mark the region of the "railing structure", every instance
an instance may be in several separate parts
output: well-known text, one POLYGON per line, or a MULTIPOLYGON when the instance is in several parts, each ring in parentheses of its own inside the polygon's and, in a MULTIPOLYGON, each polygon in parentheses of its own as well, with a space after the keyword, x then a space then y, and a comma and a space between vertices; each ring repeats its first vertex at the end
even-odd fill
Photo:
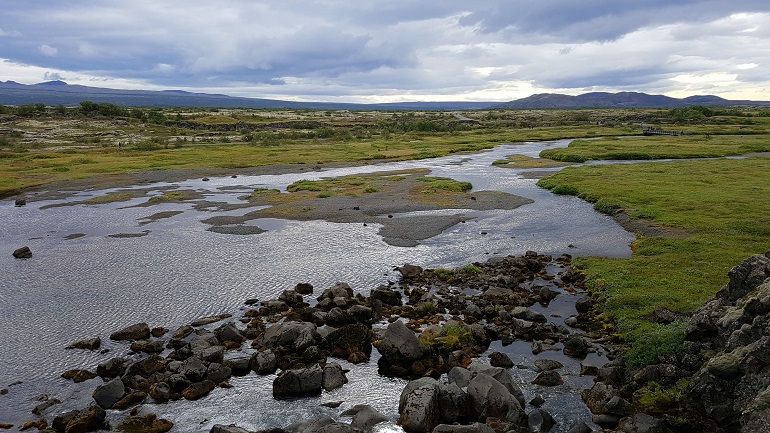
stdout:
POLYGON ((659 135, 676 136, 683 135, 683 131, 675 131, 665 130, 657 128, 652 127, 648 127, 643 130, 643 135, 648 136, 659 135))

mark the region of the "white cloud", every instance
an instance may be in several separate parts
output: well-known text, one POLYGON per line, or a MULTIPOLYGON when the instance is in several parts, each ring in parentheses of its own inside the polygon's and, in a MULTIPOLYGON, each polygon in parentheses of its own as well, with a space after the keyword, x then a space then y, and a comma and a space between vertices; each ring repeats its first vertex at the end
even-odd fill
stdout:
POLYGON ((57 55, 58 53, 58 49, 54 47, 44 44, 38 47, 39 51, 45 56, 49 57, 53 57, 57 55))
POLYGON ((683 0, 675 2, 664 0, 595 1, 591 7, 570 0, 501 2, 491 0, 426 2, 406 0, 377 0, 353 2, 344 0, 222 1, 187 0, 116 2, 73 1, 43 6, 37 2, 11 2, 0 16, 0 36, 10 36, 15 28, 23 28, 25 33, 3 38, 0 50, 0 74, 6 64, 27 65, 25 83, 41 78, 45 71, 62 71, 63 77, 82 77, 83 84, 97 79, 132 88, 175 88, 258 97, 301 98, 320 100, 431 99, 504 100, 534 92, 578 93, 587 90, 629 90, 668 93, 709 90, 725 94, 756 88, 755 99, 770 99, 770 73, 760 66, 770 64, 770 3, 758 0, 683 0), (729 81, 722 74, 734 74, 729 81))

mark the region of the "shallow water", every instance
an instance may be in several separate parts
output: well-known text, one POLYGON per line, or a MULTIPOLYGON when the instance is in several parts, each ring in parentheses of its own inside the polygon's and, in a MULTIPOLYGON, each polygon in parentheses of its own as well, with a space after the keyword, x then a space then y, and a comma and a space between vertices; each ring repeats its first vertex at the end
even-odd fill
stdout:
MULTIPOLYGON (((200 190, 213 202, 241 203, 238 197, 257 187, 285 188, 292 181, 367 172, 425 167, 435 174, 473 183, 475 190, 499 190, 534 199, 534 203, 509 211, 463 212, 474 218, 412 248, 395 247, 382 242, 376 225, 264 220, 248 222, 268 231, 257 235, 232 235, 209 232, 201 220, 218 215, 241 215, 251 209, 222 212, 194 209, 190 203, 174 203, 145 207, 129 207, 147 201, 146 197, 128 202, 45 208, 40 207, 102 195, 107 191, 86 191, 64 200, 32 202, 24 207, 14 207, 11 200, 0 201, 0 251, 7 251, 0 256, 0 302, 4 310, 0 318, 0 387, 10 391, 0 397, 0 421, 18 424, 33 418, 31 398, 44 392, 65 402, 44 413, 49 416, 68 408, 84 406, 96 381, 74 386, 57 375, 71 368, 94 368, 98 362, 125 353, 128 347, 108 341, 110 332, 139 321, 172 329, 205 315, 237 311, 246 298, 270 299, 299 282, 310 282, 320 290, 338 281, 348 282, 355 290, 365 292, 398 276, 391 269, 406 262, 428 267, 453 267, 499 255, 519 255, 530 249, 545 254, 630 256, 629 244, 635 237, 576 197, 558 196, 535 186, 535 180, 523 178, 520 170, 491 166, 491 162, 514 152, 534 156, 547 147, 566 146, 570 140, 504 145, 478 154, 281 175, 226 177, 149 185, 159 193, 166 187, 200 190), (63 349, 74 340, 99 335, 108 354, 63 349), (12 259, 10 251, 27 244, 33 251, 32 259, 12 259), (172 217, 142 224, 144 218, 161 211, 182 211, 172 217), (123 233, 144 236, 115 238, 108 236, 123 233), (74 234, 86 235, 72 239, 64 238, 74 234)), ((351 382, 340 390, 295 402, 275 402, 270 395, 270 378, 248 377, 233 379, 234 389, 214 391, 205 404, 180 402, 151 408, 176 423, 175 431, 208 431, 213 423, 236 423, 252 429, 278 425, 316 413, 339 413, 318 406, 319 401, 342 400, 353 403, 367 402, 395 420, 398 396, 405 382, 376 376, 376 361, 366 368, 357 365, 350 374, 351 382)))

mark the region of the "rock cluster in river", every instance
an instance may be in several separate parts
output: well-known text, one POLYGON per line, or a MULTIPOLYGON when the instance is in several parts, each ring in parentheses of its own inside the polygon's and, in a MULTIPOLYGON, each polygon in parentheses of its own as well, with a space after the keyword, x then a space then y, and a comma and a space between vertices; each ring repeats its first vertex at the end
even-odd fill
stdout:
MULTIPOLYGON (((98 376, 102 382, 94 391, 92 405, 53 424, 56 432, 92 431, 102 426, 104 410, 134 410, 124 421, 136 431, 166 431, 173 423, 140 412, 139 405, 146 401, 199 400, 218 387, 228 389, 231 376, 276 374, 272 389, 274 398, 292 398, 313 395, 344 386, 348 381, 345 370, 330 358, 343 359, 354 364, 368 361, 375 346, 381 354, 378 365, 381 374, 413 379, 401 395, 399 423, 409 432, 490 431, 527 431, 533 421, 541 431, 548 431, 554 420, 547 412, 536 407, 527 413, 523 394, 506 370, 513 364, 502 354, 493 355, 493 367, 470 364, 497 339, 507 344, 516 339, 531 341, 533 353, 558 349, 561 342, 567 355, 581 357, 594 348, 585 340, 528 308, 535 303, 548 304, 557 293, 533 283, 536 279, 570 289, 581 282, 581 275, 569 268, 570 258, 567 254, 555 259, 529 251, 524 257, 500 257, 454 270, 426 269, 411 265, 400 266, 401 283, 375 287, 368 296, 357 293, 346 283, 333 284, 312 300, 313 286, 303 283, 282 292, 277 298, 261 301, 250 299, 241 318, 235 320, 228 314, 202 318, 167 335, 168 330, 138 323, 113 332, 109 339, 127 342, 131 351, 128 356, 117 356, 99 364, 94 371, 81 369, 65 372, 65 377, 76 381, 98 376), (80 420, 87 413, 92 415, 87 427, 69 428, 74 419, 80 420), (444 373, 449 378, 447 384, 437 381, 444 373)), ((359 431, 381 416, 370 408, 358 407, 351 425, 317 418, 290 430, 296 432, 359 431)), ((545 387, 561 384, 557 363, 537 365, 541 375, 535 380, 545 387)), ((95 351, 101 345, 98 337, 74 341, 69 347, 95 351)), ((217 425, 212 432, 243 432, 240 427, 217 425)))

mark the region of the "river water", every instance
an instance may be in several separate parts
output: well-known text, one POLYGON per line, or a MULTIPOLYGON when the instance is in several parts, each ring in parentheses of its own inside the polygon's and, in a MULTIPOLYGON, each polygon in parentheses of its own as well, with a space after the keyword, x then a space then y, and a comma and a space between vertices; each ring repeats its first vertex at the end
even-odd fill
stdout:
MULTIPOLYGON (((518 169, 491 166, 491 162, 515 153, 535 157, 545 148, 566 146, 570 139, 547 142, 508 144, 474 154, 280 175, 225 177, 143 185, 159 195, 164 188, 194 189, 203 193, 209 201, 237 203, 255 187, 283 188, 294 181, 375 171, 427 168, 435 175, 471 182, 476 190, 498 190, 533 199, 534 203, 504 211, 462 211, 473 218, 411 248, 387 245, 378 235, 378 225, 346 224, 317 221, 256 220, 249 222, 268 231, 254 236, 211 233, 201 221, 216 215, 240 215, 251 209, 224 212, 195 208, 189 203, 170 203, 147 207, 130 207, 148 200, 144 197, 127 202, 57 207, 43 207, 102 195, 111 190, 85 191, 62 200, 38 201, 16 208, 12 200, 0 201, 0 251, 8 252, 0 255, 0 349, 0 388, 9 392, 0 396, 0 421, 18 425, 36 417, 29 411, 38 403, 32 399, 44 393, 64 402, 44 413, 49 419, 61 410, 84 407, 98 379, 75 385, 58 377, 62 371, 77 368, 94 369, 99 362, 126 353, 126 346, 108 341, 112 331, 140 321, 173 329, 202 316, 239 311, 247 298, 269 299, 300 282, 309 282, 321 290, 338 281, 348 282, 356 291, 367 292, 378 285, 397 278, 392 269, 406 262, 430 268, 458 266, 498 255, 520 255, 529 249, 544 254, 631 256, 629 244, 635 238, 607 216, 595 212, 589 204, 574 197, 555 195, 538 187, 518 169), (71 341, 99 335, 109 353, 63 349, 71 341), (27 244, 35 254, 29 259, 14 259, 9 252, 27 244), (161 211, 179 211, 173 217, 142 224, 144 218, 161 211), (140 237, 109 237, 119 233, 144 234, 140 237)), ((351 367, 350 384, 320 397, 287 402, 274 401, 269 393, 272 376, 232 378, 234 389, 216 389, 203 403, 175 402, 147 407, 177 424, 173 431, 208 431, 213 423, 235 423, 250 429, 279 426, 317 414, 333 414, 339 411, 319 407, 321 401, 340 400, 347 402, 339 410, 356 403, 368 403, 393 419, 397 417, 397 400, 405 382, 376 375, 376 358, 368 364, 351 367)), ((559 420, 590 417, 577 396, 554 395, 546 407, 559 420)), ((564 359, 567 371, 566 385, 577 390, 590 386, 590 379, 577 376, 577 364, 564 359)), ((513 357, 531 363, 531 351, 515 344, 503 349, 513 357)), ((531 370, 511 371, 523 380, 535 375, 531 370)), ((394 424, 385 424, 379 430, 400 431, 394 424)))

